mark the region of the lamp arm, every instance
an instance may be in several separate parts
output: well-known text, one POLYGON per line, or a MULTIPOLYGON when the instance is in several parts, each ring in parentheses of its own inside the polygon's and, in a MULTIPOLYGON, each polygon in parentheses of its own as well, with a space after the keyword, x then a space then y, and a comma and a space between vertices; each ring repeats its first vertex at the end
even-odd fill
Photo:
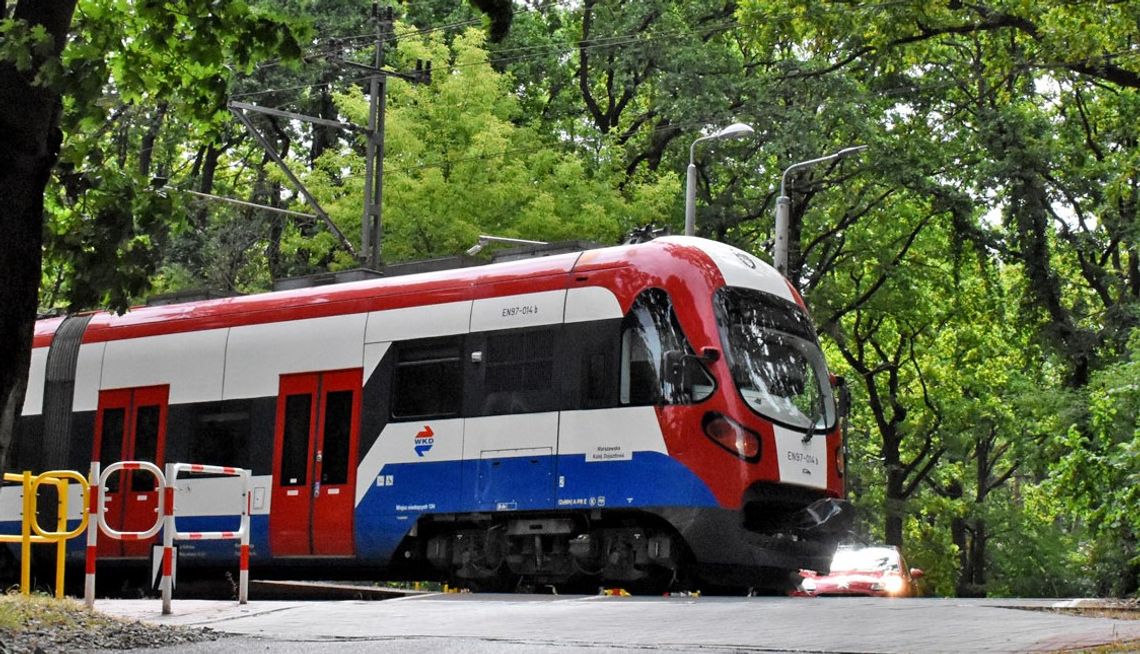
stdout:
POLYGON ((780 192, 780 196, 786 196, 785 189, 787 176, 791 172, 798 169, 833 160, 839 158, 839 153, 829 155, 796 163, 788 167, 783 173, 781 179, 780 192))
POLYGON ((715 134, 710 136, 705 136, 699 137, 692 142, 690 148, 690 165, 695 165, 695 148, 697 144, 702 142, 716 138, 715 134))

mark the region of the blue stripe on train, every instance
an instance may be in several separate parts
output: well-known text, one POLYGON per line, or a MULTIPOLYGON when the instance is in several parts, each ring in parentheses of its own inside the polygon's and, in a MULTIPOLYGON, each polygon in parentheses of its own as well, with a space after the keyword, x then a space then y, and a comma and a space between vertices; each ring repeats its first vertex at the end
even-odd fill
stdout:
MULTIPOLYGON (((385 564, 422 514, 508 511, 606 509, 673 506, 714 507, 718 505, 708 486, 676 460, 657 452, 640 452, 625 460, 588 462, 585 455, 514 457, 461 461, 385 464, 355 511, 356 556, 360 561, 385 564)), ((238 541, 178 541, 180 563, 207 562, 217 565, 237 564, 238 541)), ((238 529, 237 516, 178 517, 178 531, 218 531, 238 529)), ((269 515, 251 515, 251 568, 269 556, 268 537, 269 515)), ((82 560, 86 539, 81 536, 69 542, 68 555, 70 560, 82 560)), ((0 533, 19 534, 19 522, 0 522, 0 533)))
POLYGON ((660 452, 633 453, 632 459, 588 462, 585 454, 554 456, 530 456, 444 462, 390 464, 384 466, 356 511, 356 544, 358 556, 386 561, 419 516, 426 513, 448 513, 607 508, 627 508, 671 506, 715 507, 718 503, 707 485, 676 460, 660 452))

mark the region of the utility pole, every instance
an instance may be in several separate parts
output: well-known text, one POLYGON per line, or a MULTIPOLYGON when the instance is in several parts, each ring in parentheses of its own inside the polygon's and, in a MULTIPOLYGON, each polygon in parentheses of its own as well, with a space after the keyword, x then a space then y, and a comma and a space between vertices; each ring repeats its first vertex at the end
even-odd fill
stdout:
MULTIPOLYGON (((393 39, 394 7, 380 8, 378 2, 373 0, 372 15, 376 31, 374 65, 367 65, 339 58, 330 58, 339 65, 367 72, 370 80, 370 109, 367 127, 231 101, 228 106, 280 167, 319 217, 324 220, 346 249, 365 266, 375 270, 380 266, 380 246, 382 235, 382 189, 387 77, 394 76, 414 84, 431 84, 431 61, 417 60, 414 72, 401 72, 384 69, 386 42, 393 39), (366 144, 364 201, 360 251, 355 250, 315 199, 244 112, 252 112, 339 128, 365 134, 366 144)), ((257 205, 261 208, 274 209, 257 205)))
POLYGON ((372 5, 372 16, 376 31, 374 62, 375 71, 370 80, 370 103, 365 164, 365 189, 362 223, 362 257, 367 268, 376 269, 380 266, 380 245, 383 233, 382 212, 384 146, 384 123, 386 111, 386 97, 387 77, 383 71, 385 60, 385 43, 392 33, 394 10, 391 6, 380 9, 378 2, 374 1, 372 5))

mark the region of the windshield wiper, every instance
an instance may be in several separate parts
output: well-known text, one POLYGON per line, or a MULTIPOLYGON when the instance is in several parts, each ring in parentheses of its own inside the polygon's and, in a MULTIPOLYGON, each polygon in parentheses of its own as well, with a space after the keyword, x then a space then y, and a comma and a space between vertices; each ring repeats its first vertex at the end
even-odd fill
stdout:
POLYGON ((806 444, 811 441, 815 434, 817 425, 824 416, 825 408, 821 399, 818 409, 818 411, 809 418, 810 423, 802 440, 802 443, 806 444))

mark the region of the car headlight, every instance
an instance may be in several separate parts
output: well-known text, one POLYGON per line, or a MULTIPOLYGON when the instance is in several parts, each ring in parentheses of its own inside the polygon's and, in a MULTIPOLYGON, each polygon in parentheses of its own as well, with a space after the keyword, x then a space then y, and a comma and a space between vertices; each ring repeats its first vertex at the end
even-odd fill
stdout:
POLYGON ((881 585, 882 589, 891 594, 899 594, 905 589, 905 582, 903 578, 899 576, 888 576, 883 579, 881 585))
POLYGON ((814 579, 810 578, 804 578, 801 582, 801 589, 806 592, 815 592, 817 585, 814 579))

